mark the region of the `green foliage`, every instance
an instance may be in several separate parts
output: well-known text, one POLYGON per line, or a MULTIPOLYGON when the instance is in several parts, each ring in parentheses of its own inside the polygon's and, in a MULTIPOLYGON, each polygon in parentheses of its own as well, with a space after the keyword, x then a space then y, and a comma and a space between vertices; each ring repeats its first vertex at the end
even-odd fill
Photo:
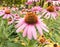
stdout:
MULTIPOLYGON (((25 38, 22 37, 22 33, 16 33, 16 30, 14 26, 15 26, 15 23, 14 23, 10 25, 7 24, 7 19, 2 19, 2 17, 0 17, 0 47, 40 47, 45 46, 39 43, 37 42, 39 41, 32 39, 33 40, 29 40, 26 36, 25 38), (22 44, 23 43, 25 44, 22 44)), ((60 15, 59 18, 58 16, 56 20, 52 19, 48 19, 47 21, 47 19, 43 19, 44 23, 46 23, 46 25, 47 25, 49 29, 48 28, 49 32, 49 33, 44 32, 44 36, 48 39, 49 39, 54 42, 60 44, 60 15)), ((5 4, 9 4, 7 5, 9 6, 13 4, 17 5, 15 4, 17 4, 21 5, 19 4, 22 4, 26 2, 26 0, 1 0, 1 2, 5 1, 5 4)), ((46 3, 43 8, 46 8, 48 5, 46 3)), ((14 15, 14 13, 18 13, 19 14, 18 12, 12 12, 14 15)), ((40 5, 42 6, 42 2, 40 5)), ((41 1, 42 1, 43 0, 41 0, 41 1)), ((59 11, 59 13, 60 13, 60 12, 59 11)))
POLYGON ((4 6, 8 5, 6 6, 12 6, 13 4, 16 5, 24 4, 26 1, 27 0, 1 0, 0 3, 1 1, 1 5, 6 5, 4 6))

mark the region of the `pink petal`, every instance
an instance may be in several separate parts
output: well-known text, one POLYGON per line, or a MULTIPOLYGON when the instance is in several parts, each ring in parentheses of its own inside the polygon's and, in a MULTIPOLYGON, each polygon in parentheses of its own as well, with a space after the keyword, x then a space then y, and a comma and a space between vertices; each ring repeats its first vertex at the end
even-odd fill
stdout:
POLYGON ((7 18, 10 18, 12 15, 11 14, 7 14, 7 18))
POLYGON ((49 17, 48 15, 46 19, 48 19, 52 16, 49 15, 49 17))
POLYGON ((20 19, 18 23, 18 24, 15 25, 15 28, 17 28, 21 26, 24 22, 24 19, 20 19))
POLYGON ((42 12, 42 15, 40 16, 42 16, 47 12, 43 11, 45 12, 42 12))
POLYGON ((0 10, 0 16, 4 15, 4 11, 2 10, 0 10))
POLYGON ((4 15, 4 13, 0 13, 0 16, 4 15))
POLYGON ((42 29, 46 31, 47 32, 49 32, 46 27, 45 27, 39 23, 39 25, 41 28, 42 29))
POLYGON ((32 26, 28 25, 28 29, 27 34, 29 36, 27 36, 31 41, 32 37, 32 30, 31 32, 32 26))
POLYGON ((57 16, 53 13, 51 13, 51 17, 55 19, 56 20, 55 16, 57 16))
POLYGON ((44 17, 45 18, 47 18, 50 14, 51 13, 47 13, 44 17))
POLYGON ((28 27, 27 25, 25 29, 24 28, 23 37, 25 37, 27 35, 28 27))
POLYGON ((46 28, 48 29, 49 28, 45 25, 47 24, 44 24, 39 18, 39 24, 40 24, 46 28))
POLYGON ((14 16, 14 20, 19 20, 20 18, 21 17, 17 14, 12 15, 14 16))
POLYGON ((16 31, 17 33, 24 29, 27 25, 25 22, 24 24, 19 27, 16 31))
POLYGON ((27 2, 32 2, 32 0, 28 0, 27 2))
POLYGON ((32 34, 35 40, 37 39, 37 36, 35 27, 32 25, 31 31, 32 29, 32 34))
POLYGON ((40 27, 38 23, 37 22, 36 26, 38 30, 38 31, 42 36, 43 34, 42 29, 40 27))
POLYGON ((3 19, 6 19, 7 17, 6 13, 3 17, 3 19))

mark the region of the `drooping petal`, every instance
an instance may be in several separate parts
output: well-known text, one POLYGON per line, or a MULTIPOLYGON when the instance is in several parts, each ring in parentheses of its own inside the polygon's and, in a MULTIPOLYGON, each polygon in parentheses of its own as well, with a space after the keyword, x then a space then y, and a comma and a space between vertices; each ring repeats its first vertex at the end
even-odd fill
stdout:
POLYGON ((4 13, 0 13, 0 16, 4 15, 4 13))
POLYGON ((25 22, 24 24, 19 27, 16 31, 17 33, 24 29, 27 25, 25 22))
POLYGON ((3 10, 0 10, 0 16, 4 15, 5 14, 3 10))
POLYGON ((39 20, 39 24, 40 24, 46 28, 48 29, 49 28, 45 25, 47 24, 44 24, 39 18, 38 22, 39 20))
POLYGON ((54 12, 55 18, 58 16, 58 13, 56 12, 54 12))
POLYGON ((23 37, 25 37, 27 35, 28 27, 27 25, 25 29, 24 28, 23 37))
POLYGON ((32 29, 31 31, 32 27, 33 26, 28 25, 28 29, 27 34, 29 36, 27 36, 31 41, 32 37, 32 29))
POLYGON ((48 16, 50 16, 50 13, 48 13, 43 17, 47 19, 48 19, 48 16))
POLYGON ((35 27, 32 25, 32 29, 30 30, 32 30, 32 34, 35 40, 37 39, 37 36, 35 27))
POLYGON ((17 28, 21 26, 24 22, 24 19, 21 19, 17 22, 19 23, 15 25, 15 28, 17 28))
POLYGON ((49 14, 46 19, 49 19, 51 16, 49 14))
POLYGON ((42 16, 46 13, 48 12, 45 10, 42 11, 42 16))
POLYGON ((11 17, 12 15, 11 14, 7 14, 7 19, 11 17))
POLYGON ((55 14, 53 13, 51 13, 51 17, 55 19, 56 21, 55 14))
POLYGON ((3 17, 3 19, 6 19, 7 18, 7 14, 6 13, 3 17))
POLYGON ((39 25, 41 28, 42 29, 47 32, 49 32, 48 29, 39 23, 39 25))
POLYGON ((40 27, 38 23, 37 22, 36 26, 38 30, 38 31, 42 36, 43 34, 42 29, 40 27))

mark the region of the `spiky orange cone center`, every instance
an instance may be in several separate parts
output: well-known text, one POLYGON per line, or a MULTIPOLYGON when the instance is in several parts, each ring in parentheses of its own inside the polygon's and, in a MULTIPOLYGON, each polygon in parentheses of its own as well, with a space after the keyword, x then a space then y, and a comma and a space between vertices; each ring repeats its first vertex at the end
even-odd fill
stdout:
POLYGON ((10 10, 5 10, 5 14, 10 14, 10 10))
POLYGON ((54 12, 54 6, 49 6, 48 8, 47 6, 47 11, 52 12, 54 12))
POLYGON ((36 24, 38 20, 36 14, 33 12, 27 12, 26 16, 25 17, 25 22, 29 24, 36 24))

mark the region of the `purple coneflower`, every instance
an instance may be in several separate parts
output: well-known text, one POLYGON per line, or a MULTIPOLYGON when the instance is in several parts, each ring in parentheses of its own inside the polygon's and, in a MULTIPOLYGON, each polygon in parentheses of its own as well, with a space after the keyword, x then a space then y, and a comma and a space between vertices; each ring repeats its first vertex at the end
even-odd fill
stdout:
POLYGON ((14 14, 14 16, 13 14, 14 20, 19 20, 20 18, 21 17, 17 14, 14 14))
POLYGON ((56 18, 58 15, 56 10, 54 6, 48 6, 47 9, 43 10, 42 16, 45 15, 44 18, 49 19, 50 17, 56 19, 56 18))
POLYGON ((38 13, 42 11, 42 8, 40 6, 36 6, 32 8, 33 13, 34 12, 37 12, 38 13))
POLYGON ((27 5, 31 5, 33 3, 31 2, 26 2, 25 4, 27 5))
POLYGON ((13 11, 18 11, 18 7, 15 6, 10 9, 13 11))
POLYGON ((53 5, 56 6, 56 5, 59 6, 60 2, 60 1, 56 0, 58 1, 52 1, 53 5))
POLYGON ((26 9, 22 9, 20 12, 21 15, 25 15, 26 13, 26 9))
POLYGON ((28 0, 28 2, 36 2, 40 0, 38 0, 28 0))
POLYGON ((12 24, 14 22, 14 18, 12 17, 10 17, 6 20, 8 20, 8 25, 12 24))
POLYGON ((55 6, 56 10, 59 11, 60 11, 60 6, 55 6))
POLYGON ((35 39, 37 39, 36 27, 38 31, 42 36, 43 34, 42 29, 47 32, 49 31, 47 30, 48 28, 42 21, 42 20, 38 18, 34 12, 27 12, 26 16, 24 18, 20 18, 19 22, 18 20, 18 25, 17 23, 15 27, 17 28, 16 32, 18 33, 23 30, 24 30, 23 35, 24 38, 26 36, 30 39, 32 39, 32 37, 35 39))
POLYGON ((5 9, 7 10, 1 10, 0 12, 0 16, 3 16, 3 19, 6 19, 7 17, 7 19, 12 16, 10 9, 5 9))
POLYGON ((48 0, 46 1, 50 2, 55 6, 60 4, 60 0, 48 0))

